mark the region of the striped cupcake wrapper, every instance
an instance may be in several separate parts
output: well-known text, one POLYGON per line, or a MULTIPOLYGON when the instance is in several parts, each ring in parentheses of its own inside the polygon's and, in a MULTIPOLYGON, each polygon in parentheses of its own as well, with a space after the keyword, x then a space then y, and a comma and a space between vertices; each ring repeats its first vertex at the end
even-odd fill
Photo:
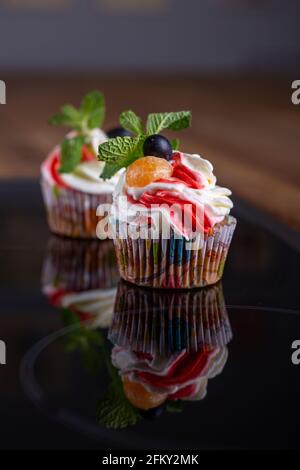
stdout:
POLYGON ((96 215, 97 207, 102 204, 111 203, 112 199, 111 194, 99 194, 99 195, 83 193, 69 188, 61 188, 51 184, 42 177, 41 182, 41 188, 47 213, 48 224, 51 231, 56 234, 76 238, 97 239, 96 229, 97 225, 101 218, 96 215))
POLYGON ((118 283, 119 279, 119 275, 116 263, 114 247, 112 241, 108 240, 103 241, 89 240, 77 240, 58 237, 54 235, 50 237, 47 247, 42 274, 42 282, 43 286, 48 286, 59 287, 69 291, 83 291, 93 289, 107 289, 115 287, 118 283))
POLYGON ((171 291, 152 290, 135 287, 121 281, 118 287, 113 319, 108 338, 116 345, 138 352, 148 353, 154 355, 165 355, 185 349, 194 352, 200 350, 226 346, 232 338, 232 332, 226 309, 221 283, 203 289, 184 291, 171 291))
POLYGON ((119 235, 123 229, 121 223, 120 230, 115 233, 115 243, 117 259, 121 277, 125 280, 140 286, 159 288, 187 288, 202 287, 216 283, 221 279, 229 248, 236 225, 236 219, 229 215, 223 223, 215 225, 210 231, 197 241, 198 245, 194 250, 188 249, 189 243, 183 238, 175 238, 174 232, 169 239, 151 239, 149 234, 149 239, 133 239, 129 235, 124 239, 119 235))

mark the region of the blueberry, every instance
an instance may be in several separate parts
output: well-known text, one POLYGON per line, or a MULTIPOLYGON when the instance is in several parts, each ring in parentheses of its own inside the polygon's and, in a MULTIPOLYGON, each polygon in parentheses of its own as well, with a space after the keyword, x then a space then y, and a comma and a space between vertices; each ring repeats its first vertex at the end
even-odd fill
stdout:
POLYGON ((145 156, 154 156, 164 158, 167 160, 171 160, 172 156, 172 148, 171 144, 168 139, 163 136, 158 134, 155 134, 148 137, 147 138, 144 143, 143 150, 145 156))
POLYGON ((145 410, 143 410, 139 409, 139 412, 142 417, 147 420, 152 420, 158 417, 162 414, 164 410, 164 406, 162 405, 159 406, 151 409, 145 410))
POLYGON ((132 136, 133 134, 129 131, 125 129, 122 127, 117 127, 108 131, 107 134, 108 138, 122 137, 127 136, 132 136))

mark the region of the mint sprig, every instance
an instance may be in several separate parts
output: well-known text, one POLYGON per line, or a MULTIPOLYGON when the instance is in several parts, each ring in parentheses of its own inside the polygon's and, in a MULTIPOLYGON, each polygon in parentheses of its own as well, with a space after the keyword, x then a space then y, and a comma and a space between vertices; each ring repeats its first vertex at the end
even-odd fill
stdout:
POLYGON ((85 136, 77 136, 72 138, 65 138, 61 145, 61 165, 59 169, 59 173, 68 173, 73 171, 76 166, 80 163, 82 156, 82 148, 85 142, 85 136))
POLYGON ((174 401, 168 400, 166 406, 166 410, 171 413, 181 413, 183 410, 184 412, 184 402, 180 400, 174 401))
POLYGON ((60 113, 57 114, 50 117, 48 121, 50 125, 57 125, 55 126, 65 125, 79 131, 81 128, 81 116, 80 111, 75 108, 74 106, 70 105, 65 105, 61 107, 60 113))
POLYGON ((101 365, 102 356, 99 350, 103 342, 103 340, 100 331, 93 330, 81 324, 79 317, 69 310, 64 308, 62 311, 62 317, 63 321, 66 326, 74 326, 74 328, 67 336, 65 340, 65 348, 68 353, 76 351, 80 352, 81 359, 84 365, 89 371, 98 372, 101 365))
POLYGON ((179 149, 180 145, 180 141, 177 137, 177 139, 173 139, 171 140, 171 144, 173 151, 175 151, 179 149))
POLYGON ((106 163, 101 176, 104 179, 110 178, 120 169, 128 166, 134 161, 142 155, 142 149, 145 138, 141 135, 136 137, 118 137, 109 140, 100 145, 98 158, 106 163))
MULTIPOLYGON (((119 119, 121 126, 135 134, 135 137, 117 137, 101 144, 98 150, 98 159, 107 162, 100 178, 106 179, 111 178, 116 172, 122 168, 127 167, 137 159, 143 155, 143 145, 146 139, 150 135, 159 133, 165 129, 170 129, 176 131, 187 128, 191 125, 191 120, 192 116, 190 111, 186 111, 159 113, 152 113, 148 115, 145 133, 144 128, 141 118, 131 110, 122 112, 119 119)), ((175 138, 172 142, 172 149, 177 150, 180 142, 175 138)))
POLYGON ((92 129, 102 127, 105 117, 105 100, 104 95, 100 92, 95 90, 85 96, 82 101, 80 109, 80 113, 82 118, 83 127, 88 129, 92 129))
POLYGON ((144 132, 143 129, 143 124, 141 118, 135 114, 132 110, 129 110, 122 112, 119 118, 119 121, 122 127, 131 132, 135 134, 141 134, 144 132))
POLYGON ((108 388, 98 403, 97 412, 97 416, 98 422, 107 428, 116 429, 121 429, 131 425, 135 425, 141 418, 141 417, 137 409, 129 402, 124 394, 122 382, 117 372, 115 376, 108 388))
POLYGON ((170 129, 176 131, 184 129, 191 125, 191 111, 180 111, 178 112, 155 113, 149 114, 147 121, 147 125, 146 126, 148 134, 159 134, 162 130, 166 129, 170 129))
POLYGON ((48 122, 52 125, 65 125, 76 131, 78 135, 77 136, 64 139, 61 145, 61 162, 60 173, 67 173, 72 172, 81 161, 82 153, 82 147, 89 137, 89 131, 102 126, 105 116, 105 99, 103 95, 100 91, 95 90, 87 94, 83 99, 79 108, 78 109, 69 104, 62 106, 59 113, 51 117, 48 122))
POLYGON ((65 125, 82 133, 86 133, 86 131, 102 126, 105 118, 105 99, 103 94, 99 91, 95 90, 86 95, 83 99, 79 108, 78 109, 69 104, 62 106, 59 113, 51 117, 48 122, 52 125, 65 125))

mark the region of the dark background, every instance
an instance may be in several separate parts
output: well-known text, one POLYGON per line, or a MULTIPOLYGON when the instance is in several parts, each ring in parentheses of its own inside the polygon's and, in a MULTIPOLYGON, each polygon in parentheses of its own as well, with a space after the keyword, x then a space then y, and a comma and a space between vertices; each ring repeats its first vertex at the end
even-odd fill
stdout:
POLYGON ((282 1, 277 0, 92 0, 0 0, 0 68, 26 69, 81 69, 86 67, 96 69, 146 70, 154 74, 163 71, 184 74, 191 71, 231 73, 235 72, 258 73, 275 72, 281 75, 299 72, 300 65, 299 20, 300 6, 297 0, 282 1))

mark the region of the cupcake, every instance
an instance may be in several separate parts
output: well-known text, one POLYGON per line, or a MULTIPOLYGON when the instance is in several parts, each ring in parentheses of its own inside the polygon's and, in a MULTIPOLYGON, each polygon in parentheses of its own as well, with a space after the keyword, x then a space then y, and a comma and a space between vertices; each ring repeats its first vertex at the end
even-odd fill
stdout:
POLYGON ((197 401, 201 400, 206 396, 208 381, 222 372, 228 357, 228 352, 227 347, 218 348, 214 348, 210 350, 200 350, 194 353, 183 351, 179 353, 168 356, 145 355, 115 346, 112 352, 112 363, 120 371, 125 396, 132 405, 140 410, 151 410, 171 402, 182 400, 187 401, 197 401))
POLYGON ((147 354, 170 354, 184 350, 193 352, 225 346, 231 340, 232 334, 225 303, 221 283, 198 290, 159 290, 138 287, 120 280, 117 292, 112 322, 109 333, 109 338, 113 343, 125 348, 147 354))
POLYGON ((222 372, 228 357, 227 346, 233 336, 226 310, 221 284, 197 290, 173 291, 148 289, 137 287, 121 281, 118 287, 112 322, 109 331, 109 338, 113 345, 111 359, 113 367, 106 361, 108 374, 111 379, 111 383, 98 403, 97 415, 99 423, 107 427, 116 429, 136 424, 140 419, 157 417, 164 412, 178 412, 183 410, 185 401, 201 401, 206 395, 209 381, 222 372))
POLYGON ((53 125, 66 125, 73 129, 66 136, 60 145, 56 146, 49 154, 41 167, 41 187, 47 214, 48 223, 51 231, 57 234, 77 238, 96 238, 96 226, 99 219, 96 214, 96 210, 99 204, 110 203, 118 176, 104 180, 105 174, 105 163, 98 161, 96 157, 99 144, 106 141, 108 137, 101 129, 105 113, 104 97, 100 92, 94 91, 85 96, 79 109, 69 105, 62 106, 60 113, 52 117, 49 122, 53 125))
POLYGON ((141 124, 136 137, 117 138, 99 145, 99 158, 107 163, 107 175, 112 176, 119 168, 125 167, 120 174, 120 178, 115 190, 109 218, 110 226, 113 235, 121 278, 140 286, 160 288, 190 288, 207 286, 216 283, 221 279, 230 244, 236 224, 236 219, 229 214, 233 205, 230 199, 231 191, 216 185, 216 180, 211 163, 197 154, 188 154, 176 149, 178 142, 172 144, 158 132, 167 127, 174 130, 186 127, 190 124, 190 112, 149 114, 145 131, 138 116, 135 120, 141 124))
POLYGON ((111 322, 116 291, 116 287, 119 279, 118 271, 116 266, 114 248, 112 242, 108 240, 101 243, 95 241, 64 239, 52 235, 48 243, 42 274, 42 289, 52 305, 62 311, 68 311, 69 316, 77 317, 81 322, 90 322, 93 327, 107 328, 111 322))

